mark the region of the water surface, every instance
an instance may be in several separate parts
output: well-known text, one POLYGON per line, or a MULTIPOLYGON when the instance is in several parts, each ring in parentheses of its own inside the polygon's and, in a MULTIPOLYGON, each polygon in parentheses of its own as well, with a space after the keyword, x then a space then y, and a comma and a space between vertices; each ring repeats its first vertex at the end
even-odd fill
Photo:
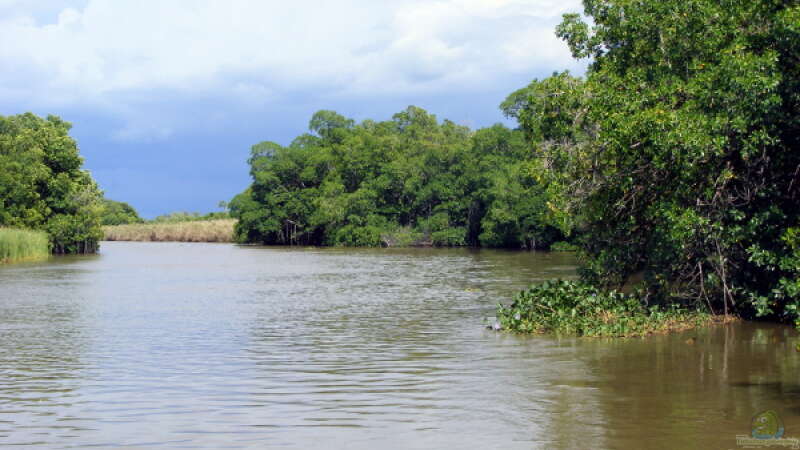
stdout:
POLYGON ((800 359, 793 347, 799 338, 792 328, 766 324, 745 324, 643 339, 608 340, 518 336, 494 333, 483 328, 482 318, 493 315, 495 305, 534 280, 572 276, 575 267, 571 255, 496 251, 315 249, 262 248, 212 244, 104 243, 99 256, 56 258, 46 263, 0 266, 0 445, 53 447, 228 448, 736 448, 735 436, 749 434, 753 415, 772 408, 782 416, 788 437, 800 437, 800 359))

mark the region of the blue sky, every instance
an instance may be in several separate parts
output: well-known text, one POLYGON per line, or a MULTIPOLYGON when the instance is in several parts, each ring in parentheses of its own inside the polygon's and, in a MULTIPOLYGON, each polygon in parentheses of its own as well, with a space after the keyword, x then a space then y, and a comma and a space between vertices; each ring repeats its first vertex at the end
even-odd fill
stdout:
POLYGON ((265 139, 285 144, 306 130, 309 117, 318 109, 332 109, 350 118, 384 120, 409 105, 420 106, 439 116, 475 128, 504 120, 497 107, 507 94, 558 69, 582 73, 586 63, 572 60, 565 45, 552 33, 562 14, 582 10, 579 0, 398 0, 278 1, 256 0, 106 0, 56 1, 0 0, 0 115, 31 111, 41 115, 56 114, 73 123, 73 134, 89 169, 109 198, 129 202, 146 218, 172 211, 211 211, 250 184, 246 161, 250 146, 265 139))

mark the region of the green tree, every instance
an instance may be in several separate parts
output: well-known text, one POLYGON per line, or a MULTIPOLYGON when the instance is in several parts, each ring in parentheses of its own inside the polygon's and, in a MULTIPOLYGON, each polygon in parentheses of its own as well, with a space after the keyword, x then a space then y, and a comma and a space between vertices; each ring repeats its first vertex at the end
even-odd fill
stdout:
POLYGON ((143 223, 144 221, 138 214, 134 208, 127 203, 104 198, 101 200, 100 225, 117 225, 137 223, 143 223))
POLYGON ((49 233, 53 250, 58 253, 85 253, 97 251, 97 243, 102 236, 100 226, 101 194, 90 174, 81 169, 83 161, 79 155, 76 143, 68 134, 71 125, 55 116, 49 116, 45 119, 27 113, 15 116, 0 116, 0 225, 43 230, 49 233))
POLYGON ((542 221, 550 217, 543 199, 546 194, 528 172, 532 154, 521 132, 498 125, 476 132, 447 120, 441 121, 421 108, 411 106, 382 122, 367 120, 358 124, 332 111, 314 113, 309 125, 312 134, 301 135, 286 147, 267 141, 253 146, 250 162, 253 185, 231 202, 231 214, 238 219, 237 240, 270 244, 298 244, 365 246, 392 245, 429 245, 442 246, 485 245, 518 248, 546 248, 558 231, 542 221), (515 192, 511 194, 502 191, 508 185, 503 180, 510 172, 515 174, 515 192), (499 218, 502 208, 510 209, 508 223, 499 218), (496 216, 490 220, 483 220, 488 211, 496 216), (483 227, 494 227, 493 231, 484 234, 483 227))
POLYGON ((797 256, 798 199, 800 76, 800 7, 796 2, 683 0, 645 1, 617 0, 584 0, 585 14, 593 20, 590 26, 576 14, 567 14, 557 31, 577 57, 593 58, 581 96, 586 105, 586 115, 574 116, 572 129, 589 130, 582 136, 571 136, 568 117, 556 118, 555 124, 547 124, 540 108, 526 104, 519 116, 529 118, 525 128, 543 138, 550 132, 577 142, 572 151, 559 153, 568 164, 552 166, 561 189, 560 206, 570 200, 577 208, 587 262, 586 279, 607 286, 620 286, 638 272, 644 274, 645 301, 664 301, 706 304, 717 311, 736 311, 744 315, 797 318, 800 265, 797 256))

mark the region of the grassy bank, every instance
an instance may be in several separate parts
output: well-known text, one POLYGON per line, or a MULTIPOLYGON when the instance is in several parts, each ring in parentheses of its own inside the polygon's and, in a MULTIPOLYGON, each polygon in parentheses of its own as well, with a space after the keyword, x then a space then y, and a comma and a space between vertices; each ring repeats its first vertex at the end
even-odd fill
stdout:
POLYGON ((518 293, 511 306, 498 305, 496 327, 510 331, 526 333, 547 333, 601 337, 629 337, 684 330, 731 319, 712 315, 705 311, 672 305, 665 308, 657 306, 644 306, 637 296, 613 291, 604 292, 579 282, 558 280, 545 282, 518 293))
POLYGON ((44 232, 9 228, 0 228, 0 264, 5 263, 40 260, 46 259, 50 254, 50 247, 48 235, 44 232))
POLYGON ((233 232, 236 220, 232 219, 222 219, 221 220, 191 221, 168 223, 152 223, 104 226, 104 239, 110 241, 150 241, 195 242, 233 242, 233 232))

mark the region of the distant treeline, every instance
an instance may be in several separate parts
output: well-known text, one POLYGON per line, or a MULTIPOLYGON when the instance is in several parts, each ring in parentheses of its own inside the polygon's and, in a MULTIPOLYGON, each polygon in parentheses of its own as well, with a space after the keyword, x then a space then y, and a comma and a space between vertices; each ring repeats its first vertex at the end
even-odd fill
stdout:
POLYGON ((474 246, 544 249, 565 236, 553 221, 544 189, 531 170, 534 154, 522 131, 496 125, 476 132, 447 120, 441 122, 423 109, 412 106, 383 122, 367 120, 358 124, 332 111, 319 111, 310 119, 310 134, 300 135, 287 147, 269 141, 254 145, 250 159, 252 185, 230 202, 231 215, 239 220, 236 229, 238 241, 266 244, 305 245, 387 246, 403 245, 474 246))
MULTIPOLYGON (((165 223, 177 223, 195 221, 204 221, 229 219, 231 215, 226 211, 205 213, 180 211, 157 216, 151 220, 146 220, 140 217, 137 211, 127 203, 103 198, 102 201, 102 207, 100 211, 100 219, 101 225, 106 226, 152 223, 156 224, 165 223)), ((222 201, 221 206, 227 208, 227 204, 222 201)))
POLYGON ((226 210, 221 212, 200 213, 196 212, 175 212, 158 216, 152 220, 146 222, 150 223, 179 223, 183 222, 206 221, 221 220, 230 219, 230 215, 226 210))

